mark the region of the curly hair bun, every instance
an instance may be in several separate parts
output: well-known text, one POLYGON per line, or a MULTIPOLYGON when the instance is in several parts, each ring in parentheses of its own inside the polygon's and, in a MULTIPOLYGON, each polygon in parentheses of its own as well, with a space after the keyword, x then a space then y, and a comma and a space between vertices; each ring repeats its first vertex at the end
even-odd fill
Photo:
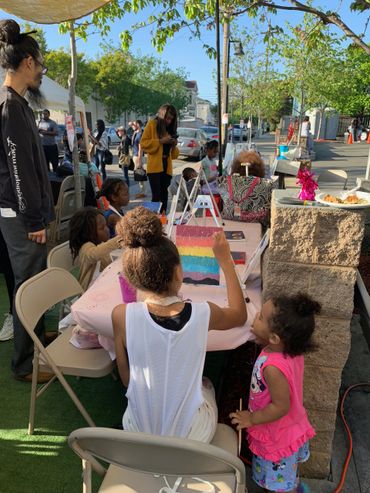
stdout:
POLYGON ((16 44, 19 40, 20 32, 20 28, 19 24, 15 21, 11 19, 8 19, 0 21, 0 42, 7 44, 16 44))
POLYGON ((321 310, 321 304, 304 294, 300 293, 295 296, 296 311, 300 316, 305 317, 311 316, 315 314, 319 314, 321 310))
POLYGON ((117 232, 122 238, 122 244, 130 248, 145 247, 150 247, 158 244, 163 236, 163 229, 162 224, 158 216, 147 208, 140 206, 128 212, 118 224, 116 228, 117 232))

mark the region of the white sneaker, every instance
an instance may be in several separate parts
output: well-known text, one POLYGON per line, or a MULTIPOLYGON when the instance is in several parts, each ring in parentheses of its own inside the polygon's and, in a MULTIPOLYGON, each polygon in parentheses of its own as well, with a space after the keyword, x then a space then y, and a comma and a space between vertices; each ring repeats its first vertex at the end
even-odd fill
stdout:
POLYGON ((13 321, 13 317, 11 314, 7 314, 1 330, 0 331, 0 341, 6 341, 12 339, 14 336, 13 321))

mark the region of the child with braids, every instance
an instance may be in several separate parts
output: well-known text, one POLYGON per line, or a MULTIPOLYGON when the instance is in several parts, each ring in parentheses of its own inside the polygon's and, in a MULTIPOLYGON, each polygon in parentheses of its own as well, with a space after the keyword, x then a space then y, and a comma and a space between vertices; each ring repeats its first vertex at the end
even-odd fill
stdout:
POLYGON ((213 437, 217 423, 217 410, 212 384, 202 385, 202 376, 206 350, 208 330, 221 330, 243 325, 247 318, 247 310, 227 241, 223 232, 214 234, 213 251, 225 276, 229 307, 220 307, 210 302, 196 303, 184 300, 178 295, 182 285, 183 275, 179 253, 174 243, 165 236, 159 216, 140 206, 127 213, 117 225, 117 231, 125 248, 123 255, 123 272, 128 281, 143 293, 144 301, 116 306, 112 314, 117 363, 121 379, 127 390, 128 405, 123 418, 123 429, 130 431, 138 431, 152 434, 192 438, 200 441, 209 442, 213 437))
POLYGON ((251 328, 259 342, 263 343, 264 347, 254 366, 251 380, 248 410, 230 413, 231 422, 236 425, 238 430, 246 428, 250 448, 253 454, 252 473, 254 481, 260 486, 271 492, 300 493, 308 491, 303 483, 298 482, 298 464, 309 459, 309 440, 316 434, 310 424, 303 403, 304 354, 315 349, 312 337, 315 326, 314 315, 320 313, 321 305, 301 293, 294 296, 277 296, 267 301, 257 315, 251 328))
POLYGON ((103 213, 105 218, 106 219, 110 234, 110 238, 113 238, 116 234, 115 227, 119 220, 123 217, 124 213, 122 209, 129 203, 129 190, 127 185, 121 178, 108 178, 103 183, 102 188, 99 193, 98 191, 97 198, 104 196, 109 202, 109 208, 103 213))
POLYGON ((77 211, 71 218, 70 223, 69 245, 74 260, 77 259, 80 270, 78 279, 82 287, 86 290, 104 268, 112 262, 109 253, 118 248, 119 248, 119 238, 115 237, 109 240, 109 230, 103 213, 94 207, 86 207, 77 211))

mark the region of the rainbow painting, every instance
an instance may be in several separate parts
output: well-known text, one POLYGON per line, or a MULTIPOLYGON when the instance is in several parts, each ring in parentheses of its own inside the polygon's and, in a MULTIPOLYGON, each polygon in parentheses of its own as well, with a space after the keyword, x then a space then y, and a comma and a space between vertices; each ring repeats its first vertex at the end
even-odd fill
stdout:
POLYGON ((184 274, 183 283, 215 285, 220 285, 220 271, 219 266, 212 249, 213 239, 213 234, 223 230, 219 227, 185 226, 177 226, 176 231, 176 244, 181 257, 182 266, 184 274))

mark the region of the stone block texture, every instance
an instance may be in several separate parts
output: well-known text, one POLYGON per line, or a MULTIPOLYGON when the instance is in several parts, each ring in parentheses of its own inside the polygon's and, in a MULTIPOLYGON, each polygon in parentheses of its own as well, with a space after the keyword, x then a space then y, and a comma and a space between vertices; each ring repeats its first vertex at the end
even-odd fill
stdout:
POLYGON ((289 295, 304 291, 322 304, 322 312, 316 319, 315 340, 318 347, 316 351, 305 356, 304 403, 310 420, 316 431, 316 437, 310 442, 311 456, 308 462, 301 466, 300 472, 304 477, 319 478, 327 478, 329 474, 332 449, 332 443, 336 422, 336 415, 342 371, 347 359, 350 347, 350 321, 352 317, 354 290, 361 245, 364 232, 364 216, 362 212, 358 212, 332 208, 292 207, 281 206, 273 200, 272 209, 270 245, 268 255, 264 260, 263 279, 263 299, 267 301, 271 296, 284 294, 289 295))

